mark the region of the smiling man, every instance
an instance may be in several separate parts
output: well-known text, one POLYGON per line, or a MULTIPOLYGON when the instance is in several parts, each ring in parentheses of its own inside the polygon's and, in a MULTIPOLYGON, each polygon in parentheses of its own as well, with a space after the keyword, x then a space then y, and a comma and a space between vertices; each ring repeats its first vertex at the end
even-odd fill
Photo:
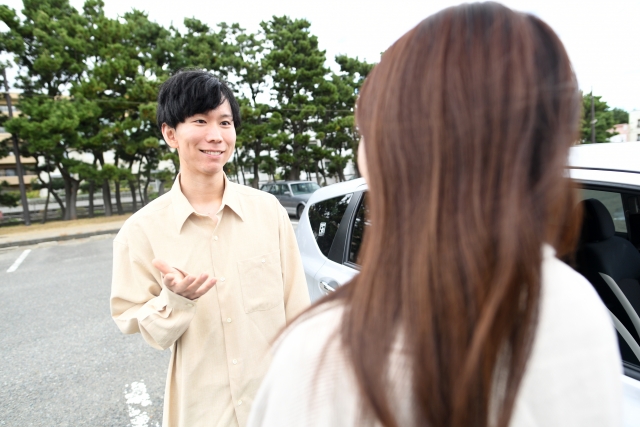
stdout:
POLYGON ((277 333, 310 303, 299 252, 288 215, 272 195, 228 181, 222 168, 232 155, 240 122, 238 103, 229 88, 209 73, 195 70, 179 72, 161 86, 158 98, 157 121, 167 144, 178 151, 180 162, 180 172, 170 192, 153 201, 129 218, 114 240, 114 260, 111 299, 111 314, 121 331, 128 334, 140 332, 144 339, 155 348, 172 350, 165 391, 163 427, 244 426, 255 394, 270 362, 269 347, 277 333))

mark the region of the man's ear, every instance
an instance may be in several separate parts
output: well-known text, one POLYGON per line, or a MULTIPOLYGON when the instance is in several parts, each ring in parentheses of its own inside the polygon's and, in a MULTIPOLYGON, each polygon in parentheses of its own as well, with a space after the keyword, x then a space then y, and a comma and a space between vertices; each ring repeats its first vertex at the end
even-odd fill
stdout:
POLYGON ((171 148, 175 148, 176 149, 178 148, 178 144, 175 133, 177 133, 176 132, 175 128, 170 127, 167 123, 163 123, 161 128, 163 137, 165 141, 171 148))

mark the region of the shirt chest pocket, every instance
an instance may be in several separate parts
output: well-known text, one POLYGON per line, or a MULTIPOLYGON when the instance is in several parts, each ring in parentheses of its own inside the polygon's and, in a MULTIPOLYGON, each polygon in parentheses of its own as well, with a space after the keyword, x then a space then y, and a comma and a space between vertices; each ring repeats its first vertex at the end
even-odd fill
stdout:
POLYGON ((284 295, 281 268, 279 256, 279 252, 272 252, 272 253, 252 258, 238 262, 238 266, 244 307, 246 313, 269 310, 280 305, 284 306, 284 295))

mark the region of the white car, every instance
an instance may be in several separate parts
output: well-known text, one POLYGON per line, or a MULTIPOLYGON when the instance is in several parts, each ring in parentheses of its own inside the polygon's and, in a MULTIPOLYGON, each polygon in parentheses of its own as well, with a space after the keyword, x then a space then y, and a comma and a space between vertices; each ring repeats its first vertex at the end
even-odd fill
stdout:
MULTIPOLYGON (((611 313, 617 331, 623 363, 624 409, 624 426, 640 426, 640 316, 640 170, 640 143, 608 143, 576 146, 571 148, 567 173, 578 185, 584 212, 584 222, 580 242, 574 260, 568 262, 591 282, 611 313)), ((296 231, 311 300, 315 301, 348 281, 358 272, 357 257, 366 223, 366 184, 362 178, 321 188, 313 194, 303 212, 296 231)))

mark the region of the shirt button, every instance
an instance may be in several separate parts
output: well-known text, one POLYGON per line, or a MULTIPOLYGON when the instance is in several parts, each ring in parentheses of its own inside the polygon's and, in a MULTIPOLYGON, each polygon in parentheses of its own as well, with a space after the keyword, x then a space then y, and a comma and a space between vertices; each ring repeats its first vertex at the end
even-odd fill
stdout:
POLYGON ((192 303, 188 303, 187 305, 188 307, 192 307, 194 305, 192 303))
POLYGON ((220 276, 219 281, 224 282, 226 280, 225 277, 221 277, 220 276))
POLYGON ((218 236, 214 236, 213 238, 215 242, 216 241, 218 240, 218 236))
POLYGON ((237 359, 233 359, 232 362, 234 365, 237 364, 237 359))
POLYGON ((238 405, 241 405, 242 404, 242 400, 238 400, 238 405))
POLYGON ((261 262, 264 263, 265 263, 265 259, 262 259, 261 262))
POLYGON ((231 323, 231 318, 228 318, 226 319, 227 323, 231 323))

